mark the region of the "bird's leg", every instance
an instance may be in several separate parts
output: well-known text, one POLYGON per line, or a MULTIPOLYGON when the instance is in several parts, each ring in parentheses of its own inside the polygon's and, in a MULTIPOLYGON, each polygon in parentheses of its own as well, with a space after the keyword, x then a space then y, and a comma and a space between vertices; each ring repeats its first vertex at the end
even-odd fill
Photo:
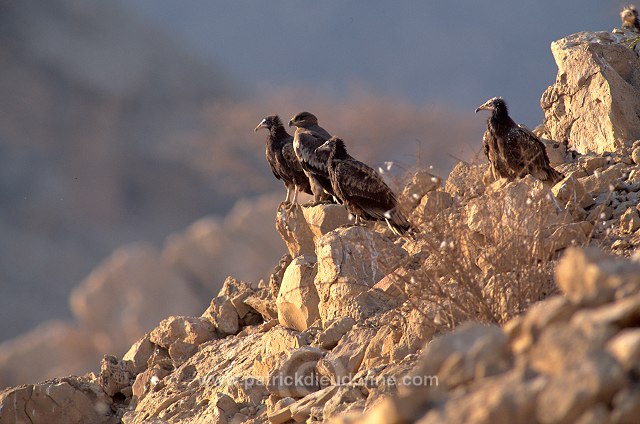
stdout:
POLYGON ((297 209, 298 205, 297 201, 298 191, 298 185, 294 186, 293 197, 287 209, 291 216, 295 218, 297 215, 297 209))
POLYGON ((289 203, 290 201, 291 188, 288 186, 287 185, 287 190, 286 197, 284 201, 285 204, 289 203))

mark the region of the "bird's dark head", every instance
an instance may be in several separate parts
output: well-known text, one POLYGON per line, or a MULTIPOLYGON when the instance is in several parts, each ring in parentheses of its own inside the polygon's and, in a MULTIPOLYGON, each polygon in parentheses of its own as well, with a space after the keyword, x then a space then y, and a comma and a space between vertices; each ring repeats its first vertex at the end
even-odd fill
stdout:
POLYGON ((633 4, 628 6, 624 7, 620 14, 623 26, 628 26, 632 27, 638 17, 638 12, 633 4))
POLYGON ((270 131, 272 127, 282 126, 280 119, 277 115, 270 115, 266 117, 255 127, 254 131, 258 131, 260 129, 264 128, 270 131))
POLYGON ((316 151, 327 151, 332 152, 335 157, 343 157, 347 155, 346 147, 344 141, 338 137, 333 136, 323 144, 316 149, 316 151))
POLYGON ((294 126, 302 128, 307 128, 313 125, 317 125, 318 123, 316 116, 309 112, 301 112, 292 117, 288 124, 289 127, 294 126))
POLYGON ((489 110, 495 112, 493 113, 498 113, 502 112, 507 113, 507 107, 505 102, 503 98, 499 97, 495 97, 490 99, 483 104, 478 107, 475 111, 476 113, 481 110, 489 110))

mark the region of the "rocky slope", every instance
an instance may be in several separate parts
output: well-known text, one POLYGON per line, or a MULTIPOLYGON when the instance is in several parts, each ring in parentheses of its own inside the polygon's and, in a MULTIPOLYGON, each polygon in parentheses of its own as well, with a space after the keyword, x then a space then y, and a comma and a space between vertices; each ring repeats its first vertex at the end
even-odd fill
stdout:
MULTIPOLYGON (((99 373, 7 388, 0 394, 0 423, 246 423, 273 422, 402 423, 404 422, 634 422, 640 411, 640 387, 637 380, 640 362, 640 142, 622 135, 619 110, 640 110, 640 97, 612 96, 604 101, 598 120, 584 120, 579 133, 564 132, 561 138, 553 126, 560 123, 560 109, 548 114, 542 134, 559 138, 547 145, 554 165, 567 177, 551 188, 528 176, 515 182, 491 181, 486 165, 458 164, 445 182, 420 169, 410 179, 401 197, 407 212, 422 231, 413 238, 397 239, 384 225, 345 226, 349 221, 341 206, 300 207, 292 215, 278 207, 275 225, 288 249, 268 281, 244 281, 230 276, 200 316, 175 315, 165 318, 121 356, 104 355, 99 373), (602 137, 602 128, 615 128, 609 135, 602 137)), ((631 35, 583 34, 558 41, 557 46, 577 43, 557 59, 561 72, 541 103, 561 107, 564 115, 580 116, 583 104, 562 96, 546 102, 549 93, 577 93, 585 81, 562 76, 591 58, 606 63, 591 76, 613 93, 626 84, 635 90, 640 88, 634 79, 619 78, 619 70, 610 63, 638 59, 637 53, 625 44, 631 35), (600 55, 580 56, 591 49, 602 49, 600 55)), ((187 254, 178 262, 185 265, 197 255, 187 254)), ((121 316, 124 329, 129 315, 121 316)))

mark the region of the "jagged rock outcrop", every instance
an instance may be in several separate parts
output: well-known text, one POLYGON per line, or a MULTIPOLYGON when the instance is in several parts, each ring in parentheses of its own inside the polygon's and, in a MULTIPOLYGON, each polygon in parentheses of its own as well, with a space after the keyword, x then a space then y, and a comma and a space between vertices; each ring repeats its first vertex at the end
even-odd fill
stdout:
POLYGON ((566 37, 551 44, 551 49, 558 68, 558 73, 555 84, 547 89, 542 96, 541 105, 545 114, 544 131, 545 137, 560 141, 568 141, 569 147, 581 153, 594 152, 600 154, 617 151, 625 147, 629 147, 629 143, 640 138, 640 59, 637 46, 635 50, 629 45, 633 41, 628 33, 615 34, 603 32, 591 33, 583 32, 566 37))

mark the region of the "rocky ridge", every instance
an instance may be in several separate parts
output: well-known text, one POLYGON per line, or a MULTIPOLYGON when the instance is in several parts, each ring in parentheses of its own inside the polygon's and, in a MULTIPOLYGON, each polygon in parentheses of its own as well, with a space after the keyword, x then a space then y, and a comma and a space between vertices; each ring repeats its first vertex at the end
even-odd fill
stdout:
MULTIPOLYGON (((485 165, 458 164, 444 183, 423 169, 414 173, 401 197, 409 215, 422 231, 413 239, 396 238, 381 224, 351 227, 342 207, 333 205, 299 208, 289 214, 279 207, 275 225, 288 249, 268 281, 252 282, 229 277, 201 317, 169 316, 136 342, 123 357, 104 356, 99 374, 53 380, 7 389, 0 394, 0 422, 166 423, 213 422, 243 423, 332 422, 344 423, 515 422, 633 422, 640 411, 638 369, 640 361, 640 214, 640 141, 621 139, 620 132, 603 147, 585 142, 600 134, 600 122, 586 121, 583 132, 547 143, 551 161, 567 177, 551 188, 530 177, 512 182, 492 181, 485 165)), ((574 41, 582 46, 566 59, 584 63, 579 54, 590 49, 603 48, 600 60, 614 63, 627 55, 618 42, 605 44, 602 33, 568 37, 557 45, 574 41)), ((593 73, 613 94, 619 84, 632 84, 609 73, 611 66, 593 73)), ((560 76, 566 71, 561 66, 555 92, 575 93, 582 82, 560 76)), ((600 118, 613 119, 627 97, 612 96, 600 118)), ((565 102, 567 116, 579 116, 578 102, 565 102)))

